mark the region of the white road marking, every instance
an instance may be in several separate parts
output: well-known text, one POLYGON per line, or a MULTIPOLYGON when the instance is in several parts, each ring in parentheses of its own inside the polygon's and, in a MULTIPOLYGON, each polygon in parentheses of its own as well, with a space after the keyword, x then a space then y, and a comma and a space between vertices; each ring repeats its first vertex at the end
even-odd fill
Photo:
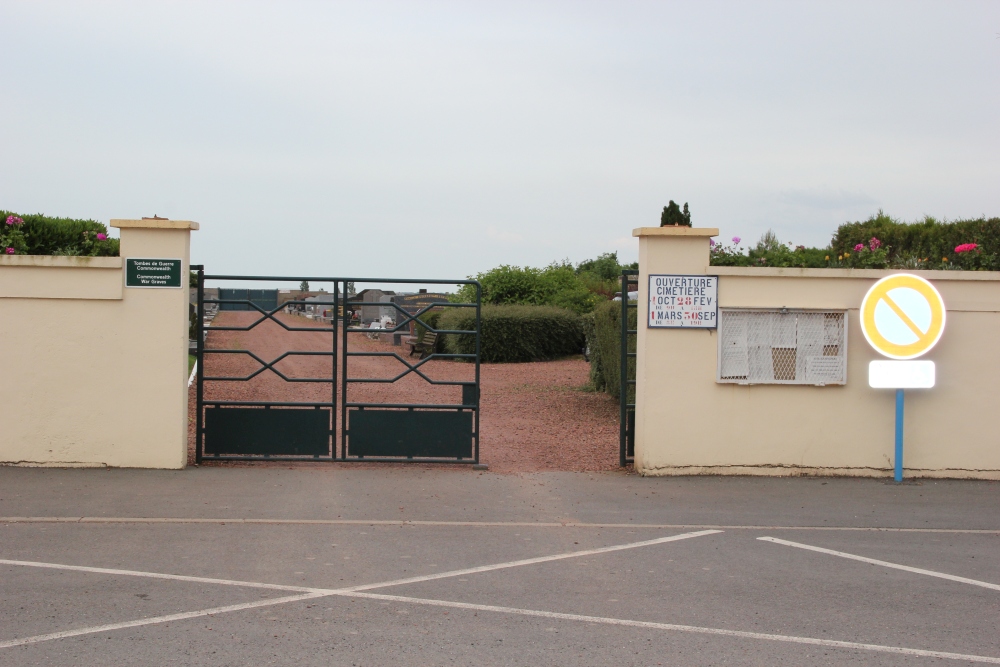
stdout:
POLYGON ((709 530, 670 536, 637 542, 622 544, 587 550, 575 551, 552 555, 443 572, 344 588, 332 589, 296 586, 171 574, 40 562, 0 559, 0 565, 22 566, 124 576, 131 576, 220 585, 237 586, 309 593, 332 594, 348 591, 360 591, 491 571, 578 557, 588 556, 658 544, 708 535, 723 532, 715 530, 709 530))
POLYGON ((329 589, 319 589, 310 587, 292 586, 254 582, 180 575, 129 570, 70 565, 40 562, 0 559, 0 565, 12 565, 74 571, 123 576, 130 576, 200 583, 220 585, 238 586, 287 591, 293 591, 309 593, 328 593, 329 589))
POLYGON ((711 530, 614 546, 509 562, 436 574, 339 589, 311 589, 262 583, 165 574, 20 561, 2 560, 1 564, 22 565, 90 572, 231 585, 287 590, 306 590, 304 594, 150 618, 34 636, 0 642, 0 649, 83 635, 163 623, 325 597, 337 596, 416 604, 562 620, 770 641, 914 656, 967 661, 977 663, 1000 664, 1000 658, 938 651, 814 638, 602 617, 497 606, 361 592, 371 589, 532 564, 579 556, 594 555, 722 532, 711 530))
POLYGON ((83 635, 183 620, 228 612, 239 611, 256 608, 323 597, 328 594, 314 593, 263 600, 239 604, 136 620, 39 635, 0 642, 0 649, 83 635))
POLYGON ((370 590, 377 588, 423 582, 450 577, 480 573, 497 570, 536 564, 571 558, 595 555, 682 540, 708 535, 722 533, 717 530, 705 530, 642 541, 587 550, 568 552, 560 554, 513 561, 491 565, 481 566, 435 574, 412 577, 374 584, 362 585, 341 589, 338 593, 370 590))
POLYGON ((1000 664, 1000 657, 993 657, 872 644, 804 637, 713 628, 563 613, 507 607, 368 593, 352 592, 337 595, 386 601, 417 604, 554 619, 661 630, 800 644, 905 655, 907 656, 940 658, 990 664, 1000 664))
POLYGON ((551 528, 588 528, 609 529, 616 528, 639 529, 694 530, 701 529, 728 530, 769 530, 875 532, 968 534, 1000 535, 1000 529, 970 529, 828 526, 731 525, 703 524, 662 524, 562 522, 469 521, 397 520, 331 519, 258 519, 224 518, 150 517, 102 517, 63 516, 59 517, 0 517, 0 523, 20 524, 43 523, 108 524, 116 523, 183 524, 284 525, 331 525, 406 526, 476 527, 551 528))
POLYGON ((842 552, 771 537, 759 537, 758 540, 784 545, 840 557, 870 564, 948 580, 982 587, 1000 591, 1000 585, 925 569, 913 567, 842 552))
POLYGON ((127 570, 0 559, 0 564, 86 572, 91 573, 142 577, 190 582, 304 592, 304 595, 286 597, 183 613, 41 635, 0 642, 0 649, 15 646, 118 629, 136 627, 278 604, 314 598, 356 593, 360 591, 510 568, 576 557, 589 556, 702 536, 721 532, 716 529, 594 549, 578 551, 458 570, 337 589, 312 588, 243 581, 127 570))

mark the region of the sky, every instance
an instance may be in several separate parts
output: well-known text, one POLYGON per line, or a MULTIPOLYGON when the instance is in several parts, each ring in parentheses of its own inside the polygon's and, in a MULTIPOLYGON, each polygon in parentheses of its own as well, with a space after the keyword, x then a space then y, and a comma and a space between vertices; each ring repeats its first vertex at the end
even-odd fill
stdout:
POLYGON ((557 260, 581 261, 614 250, 625 263, 638 258, 633 228, 656 225, 668 200, 689 204, 694 225, 753 242, 769 229, 795 244, 825 246, 840 223, 868 218, 879 210, 908 221, 928 215, 951 219, 1000 216, 1000 2, 586 2, 179 2, 1 2, 0 16, 0 209, 99 220, 157 215, 202 223, 192 237, 192 260, 214 273, 462 278, 501 264, 543 266, 557 260))

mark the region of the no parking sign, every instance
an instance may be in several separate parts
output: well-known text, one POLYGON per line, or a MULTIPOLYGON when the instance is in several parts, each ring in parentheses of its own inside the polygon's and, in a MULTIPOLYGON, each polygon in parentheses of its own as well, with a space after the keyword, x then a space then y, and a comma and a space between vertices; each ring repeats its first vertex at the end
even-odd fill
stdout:
POLYGON ((896 389, 896 405, 894 478, 897 482, 902 481, 904 389, 931 388, 935 386, 936 374, 934 361, 916 361, 934 347, 943 335, 946 319, 946 309, 942 297, 929 281, 913 274, 895 274, 877 281, 867 292, 861 306, 861 323, 864 336, 876 351, 892 360, 871 360, 869 367, 869 385, 873 388, 896 389))
POLYGON ((935 382, 935 367, 932 361, 911 361, 929 352, 940 339, 945 327, 946 311, 942 297, 929 281, 913 274, 895 274, 879 280, 870 288, 861 305, 861 323, 864 336, 876 351, 896 361, 872 361, 869 368, 869 383, 874 388, 932 388, 935 382))

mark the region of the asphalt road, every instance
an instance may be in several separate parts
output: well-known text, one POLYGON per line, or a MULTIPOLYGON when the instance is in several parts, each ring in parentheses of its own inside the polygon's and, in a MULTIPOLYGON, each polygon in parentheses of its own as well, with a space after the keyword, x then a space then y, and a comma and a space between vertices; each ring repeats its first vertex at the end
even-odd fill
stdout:
POLYGON ((1000 664, 1000 483, 924 480, 899 486, 879 480, 718 478, 649 478, 603 473, 480 474, 464 469, 322 467, 312 468, 200 468, 183 471, 0 469, 0 664, 5 665, 556 665, 879 665, 1000 664))

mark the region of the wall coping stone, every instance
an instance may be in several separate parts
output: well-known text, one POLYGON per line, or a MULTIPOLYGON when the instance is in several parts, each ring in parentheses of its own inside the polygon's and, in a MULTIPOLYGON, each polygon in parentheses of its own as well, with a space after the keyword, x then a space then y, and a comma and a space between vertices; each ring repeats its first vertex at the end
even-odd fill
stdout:
POLYGON ((59 255, 0 255, 0 266, 37 267, 66 268, 115 269, 122 269, 123 261, 121 257, 66 256, 59 255))
POLYGON ((924 270, 881 269, 800 268, 796 267, 751 267, 707 266, 704 271, 708 275, 768 278, 787 277, 810 278, 867 279, 878 279, 896 273, 910 273, 930 280, 943 281, 1000 281, 1000 272, 990 271, 924 270))

